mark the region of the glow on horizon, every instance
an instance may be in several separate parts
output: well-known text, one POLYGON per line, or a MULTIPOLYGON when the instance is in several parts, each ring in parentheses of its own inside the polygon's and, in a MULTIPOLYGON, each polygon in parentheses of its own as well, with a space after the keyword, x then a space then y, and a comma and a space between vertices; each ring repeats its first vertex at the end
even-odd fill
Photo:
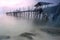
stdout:
POLYGON ((34 0, 0 0, 0 7, 11 7, 15 8, 16 7, 26 7, 34 5, 36 1, 34 0))

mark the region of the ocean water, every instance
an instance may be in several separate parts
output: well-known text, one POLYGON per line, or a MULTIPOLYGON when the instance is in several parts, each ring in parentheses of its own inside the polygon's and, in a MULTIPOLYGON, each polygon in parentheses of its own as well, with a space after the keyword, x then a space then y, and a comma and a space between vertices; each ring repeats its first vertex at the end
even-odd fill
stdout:
MULTIPOLYGON (((47 25, 43 26, 39 25, 40 26, 36 25, 38 23, 34 24, 35 22, 35 21, 30 19, 30 20, 22 18, 18 18, 20 17, 16 18, 18 17, 8 16, 4 14, 2 15, 0 15, 0 40, 60 40, 59 29, 57 33, 57 29, 56 28, 44 27, 47 25), (35 36, 31 35, 28 35, 28 37, 26 36, 19 36, 24 33, 29 33, 36 35, 35 36), (9 36, 9 37, 8 38, 8 36, 9 36)), ((27 35, 28 34, 26 34, 26 35, 27 35)))

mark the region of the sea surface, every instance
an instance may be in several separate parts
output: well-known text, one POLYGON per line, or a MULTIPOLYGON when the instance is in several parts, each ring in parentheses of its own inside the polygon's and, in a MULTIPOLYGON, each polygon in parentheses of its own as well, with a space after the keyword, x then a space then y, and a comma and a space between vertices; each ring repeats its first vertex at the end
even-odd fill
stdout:
POLYGON ((4 14, 0 15, 0 40, 60 40, 60 36, 59 33, 60 33, 59 29, 47 27, 39 25, 40 26, 36 25, 38 23, 35 22, 37 21, 35 21, 32 19, 23 18, 11 16, 8 16, 4 14), (30 35, 28 37, 26 36, 22 37, 24 36, 19 36, 22 34, 25 33, 30 33, 35 35, 36 36, 30 35), (34 23, 35 23, 37 23, 35 25, 34 23), (57 31, 58 31, 58 32, 57 33, 57 31), (9 36, 9 37, 8 38, 8 36, 9 36), (6 37, 7 37, 7 38, 6 39, 6 37))

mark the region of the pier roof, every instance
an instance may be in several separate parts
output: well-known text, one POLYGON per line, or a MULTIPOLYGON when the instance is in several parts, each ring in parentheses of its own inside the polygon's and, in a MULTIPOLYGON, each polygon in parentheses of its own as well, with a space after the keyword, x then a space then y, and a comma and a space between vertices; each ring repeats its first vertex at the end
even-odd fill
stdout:
POLYGON ((36 7, 46 5, 52 4, 53 3, 43 2, 39 2, 34 6, 36 7))

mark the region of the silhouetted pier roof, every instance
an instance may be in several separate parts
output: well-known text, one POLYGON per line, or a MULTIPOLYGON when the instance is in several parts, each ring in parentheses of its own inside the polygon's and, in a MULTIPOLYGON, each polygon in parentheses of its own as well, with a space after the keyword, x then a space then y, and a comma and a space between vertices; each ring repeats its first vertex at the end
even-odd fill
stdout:
POLYGON ((53 3, 43 2, 39 2, 34 6, 36 7, 46 5, 52 4, 53 3))

